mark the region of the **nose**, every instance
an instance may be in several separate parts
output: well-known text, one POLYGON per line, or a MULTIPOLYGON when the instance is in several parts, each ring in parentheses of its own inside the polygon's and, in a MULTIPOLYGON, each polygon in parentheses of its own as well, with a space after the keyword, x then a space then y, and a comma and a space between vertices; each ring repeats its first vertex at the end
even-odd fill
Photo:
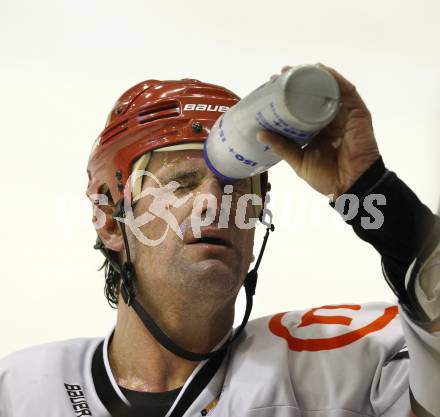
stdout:
POLYGON ((219 179, 213 176, 206 179, 203 184, 199 189, 197 193, 198 198, 203 198, 201 197, 206 196, 201 206, 199 206, 199 214, 202 218, 209 213, 215 220, 217 223, 220 212, 223 194, 223 186, 219 179))

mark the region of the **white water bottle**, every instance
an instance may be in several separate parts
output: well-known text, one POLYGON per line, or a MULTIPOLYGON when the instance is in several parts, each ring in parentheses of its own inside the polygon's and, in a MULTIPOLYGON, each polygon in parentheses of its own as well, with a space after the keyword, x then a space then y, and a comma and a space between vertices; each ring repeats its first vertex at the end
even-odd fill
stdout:
POLYGON ((326 126, 332 121, 338 111, 340 94, 338 84, 332 75, 320 65, 305 65, 292 68, 273 80, 267 82, 255 90, 222 115, 213 126, 207 139, 204 144, 204 157, 209 168, 219 177, 230 180, 249 177, 263 172, 282 160, 271 151, 269 146, 256 141, 257 130, 266 129, 281 134, 302 146, 306 145, 326 126))

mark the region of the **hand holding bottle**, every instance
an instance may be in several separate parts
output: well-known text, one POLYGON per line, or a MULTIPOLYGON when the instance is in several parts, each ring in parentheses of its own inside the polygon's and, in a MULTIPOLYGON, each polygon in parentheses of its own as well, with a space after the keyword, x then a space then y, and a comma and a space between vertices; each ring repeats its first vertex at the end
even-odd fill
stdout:
MULTIPOLYGON (((296 143, 278 134, 265 130, 258 131, 257 140, 271 147, 271 151, 287 162, 301 178, 317 191, 325 195, 333 195, 335 199, 349 189, 354 183, 380 156, 379 150, 373 131, 371 115, 365 104, 353 85, 335 70, 327 66, 323 66, 337 81, 341 94, 339 110, 334 120, 317 135, 309 145, 303 148, 296 143)), ((284 67, 282 72, 288 71, 291 67, 284 67)))

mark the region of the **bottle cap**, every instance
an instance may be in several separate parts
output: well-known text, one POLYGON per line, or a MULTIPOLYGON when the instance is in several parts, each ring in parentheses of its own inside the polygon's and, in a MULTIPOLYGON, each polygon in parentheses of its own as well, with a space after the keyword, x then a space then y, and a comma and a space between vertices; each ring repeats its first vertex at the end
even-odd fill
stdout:
POLYGON ((328 71, 318 66, 308 65, 301 67, 293 68, 286 78, 286 94, 285 98, 287 108, 295 118, 305 123, 318 126, 319 128, 331 121, 338 109, 340 93, 338 84, 332 75, 328 71))

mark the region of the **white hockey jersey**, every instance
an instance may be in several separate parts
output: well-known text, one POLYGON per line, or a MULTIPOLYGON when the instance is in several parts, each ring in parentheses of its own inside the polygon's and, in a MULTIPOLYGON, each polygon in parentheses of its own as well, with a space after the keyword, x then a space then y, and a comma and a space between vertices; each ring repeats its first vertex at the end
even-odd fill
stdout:
MULTIPOLYGON (((362 305, 325 306, 306 311, 284 313, 262 318, 249 322, 244 333, 234 344, 214 376, 184 414, 189 417, 203 416, 242 417, 408 417, 440 416, 440 334, 430 334, 413 323, 398 307, 382 303, 373 303, 362 305), (404 352, 407 344, 411 359, 404 352)), ((33 417, 90 416, 107 417, 114 415, 110 398, 114 396, 127 403, 112 374, 107 353, 109 337, 104 338, 77 339, 30 348, 13 354, 0 361, 0 417, 33 417)), ((203 363, 201 363, 188 380, 175 401, 174 407, 203 363)))

